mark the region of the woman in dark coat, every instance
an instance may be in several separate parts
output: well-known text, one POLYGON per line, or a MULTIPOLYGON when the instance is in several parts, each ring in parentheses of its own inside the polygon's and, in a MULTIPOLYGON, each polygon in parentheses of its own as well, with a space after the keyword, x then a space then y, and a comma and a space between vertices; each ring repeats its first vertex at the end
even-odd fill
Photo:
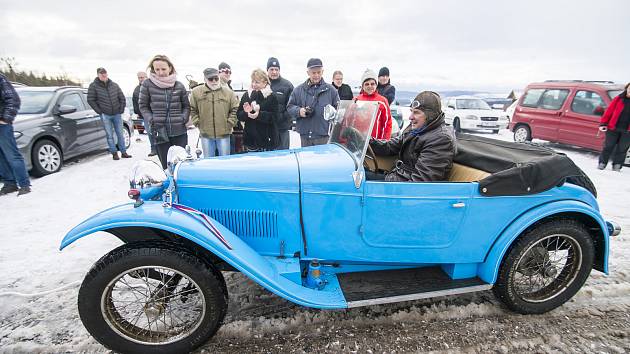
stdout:
POLYGON ((164 55, 156 55, 150 62, 148 68, 150 70, 149 79, 143 82, 140 89, 139 104, 141 113, 146 123, 150 125, 150 130, 154 140, 159 159, 163 168, 167 169, 167 157, 168 149, 172 146, 178 146, 185 147, 188 141, 186 124, 189 120, 190 106, 185 85, 177 80, 177 73, 170 59, 164 55))
POLYGON ((605 112, 600 121, 600 131, 605 132, 606 134, 604 145, 599 160, 598 169, 604 170, 612 154, 612 170, 620 172, 626 157, 626 154, 630 146, 630 83, 628 83, 620 94, 614 98, 610 105, 605 112))
POLYGON ((270 87, 270 82, 266 72, 260 69, 253 70, 251 77, 252 81, 251 88, 242 97, 237 113, 238 120, 245 123, 244 134, 244 148, 246 152, 274 150, 277 147, 279 138, 276 126, 279 112, 278 101, 270 87))

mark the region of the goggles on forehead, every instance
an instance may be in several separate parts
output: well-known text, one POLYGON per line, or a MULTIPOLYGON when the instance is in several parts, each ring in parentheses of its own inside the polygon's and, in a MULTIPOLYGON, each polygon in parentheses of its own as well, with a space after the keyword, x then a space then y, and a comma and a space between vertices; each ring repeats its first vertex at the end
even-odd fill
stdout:
MULTIPOLYGON (((412 101, 410 107, 413 109, 418 109, 423 106, 424 106, 425 103, 423 99, 419 100, 416 100, 412 101)), ((438 100, 440 99, 440 95, 437 93, 433 91, 427 91, 429 92, 436 96, 438 100)))

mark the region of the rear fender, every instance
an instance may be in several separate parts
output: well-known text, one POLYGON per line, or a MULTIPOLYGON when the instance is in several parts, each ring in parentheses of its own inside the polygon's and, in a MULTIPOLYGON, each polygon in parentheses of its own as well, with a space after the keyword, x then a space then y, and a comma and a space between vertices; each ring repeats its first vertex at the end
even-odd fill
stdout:
POLYGON ((114 230, 128 227, 164 230, 189 240, 202 247, 243 273, 254 281, 275 294, 295 303, 303 306, 326 309, 346 308, 347 304, 340 290, 320 291, 304 287, 282 276, 276 264, 258 253, 230 231, 215 220, 190 208, 163 207, 161 202, 146 201, 142 206, 135 208, 132 203, 113 207, 97 214, 86 220, 69 231, 62 241, 60 246, 61 250, 81 238, 99 231, 109 232, 116 235, 114 230))
POLYGON ((506 253, 511 245, 515 240, 519 236, 529 227, 535 223, 545 218, 560 214, 572 213, 573 214, 580 214, 590 218, 599 226, 601 232, 597 238, 594 238, 594 242, 601 242, 603 250, 600 254, 596 254, 596 262, 602 265, 600 270, 608 275, 609 233, 605 221, 597 211, 587 204, 582 202, 571 200, 563 200, 542 205, 528 211, 520 216, 507 227, 501 234, 492 246, 483 263, 480 263, 478 267, 478 276, 483 280, 492 284, 496 281, 501 263, 506 253))

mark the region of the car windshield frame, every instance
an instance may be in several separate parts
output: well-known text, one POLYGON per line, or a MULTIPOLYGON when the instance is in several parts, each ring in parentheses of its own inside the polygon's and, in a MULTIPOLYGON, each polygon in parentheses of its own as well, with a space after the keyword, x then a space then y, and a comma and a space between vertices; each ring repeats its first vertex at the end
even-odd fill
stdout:
POLYGON ((17 114, 41 114, 47 111, 51 101, 55 95, 55 91, 46 91, 24 90, 17 90, 21 102, 20 109, 17 114), (39 98, 38 102, 34 101, 39 98))
POLYGON ((456 108, 459 109, 463 109, 488 110, 492 110, 492 108, 483 99, 471 98, 456 98, 456 108), (465 107, 460 106, 460 102, 464 105, 463 101, 476 102, 481 102, 481 107, 472 107, 475 105, 469 104, 465 107))
POLYGON ((366 154, 376 116, 378 112, 378 102, 372 101, 362 101, 344 100, 340 101, 335 115, 331 122, 329 144, 334 144, 340 146, 350 154, 355 162, 355 169, 359 169, 362 164, 366 154))

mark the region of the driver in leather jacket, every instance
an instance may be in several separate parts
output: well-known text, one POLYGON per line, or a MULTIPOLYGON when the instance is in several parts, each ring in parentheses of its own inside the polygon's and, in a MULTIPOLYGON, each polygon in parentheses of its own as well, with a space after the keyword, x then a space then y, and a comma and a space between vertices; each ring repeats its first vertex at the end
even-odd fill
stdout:
POLYGON ((441 109, 440 98, 438 94, 430 91, 423 91, 417 95, 411 105, 412 113, 410 118, 411 124, 401 135, 388 141, 371 139, 370 145, 376 155, 398 155, 398 159, 393 169, 384 176, 384 181, 407 182, 419 182, 446 181, 453 164, 453 159, 456 153, 456 140, 453 130, 445 125, 444 114, 441 109))

